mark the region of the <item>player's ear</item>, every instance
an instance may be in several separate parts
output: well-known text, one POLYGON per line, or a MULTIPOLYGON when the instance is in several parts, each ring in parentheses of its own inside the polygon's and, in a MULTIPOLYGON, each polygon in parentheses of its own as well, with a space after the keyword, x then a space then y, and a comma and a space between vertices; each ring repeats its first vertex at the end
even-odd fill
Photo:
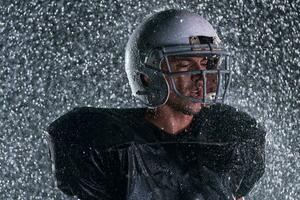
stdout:
POLYGON ((141 78, 142 83, 145 87, 149 87, 149 86, 151 82, 150 78, 148 78, 150 77, 145 74, 141 73, 140 76, 140 80, 141 78))

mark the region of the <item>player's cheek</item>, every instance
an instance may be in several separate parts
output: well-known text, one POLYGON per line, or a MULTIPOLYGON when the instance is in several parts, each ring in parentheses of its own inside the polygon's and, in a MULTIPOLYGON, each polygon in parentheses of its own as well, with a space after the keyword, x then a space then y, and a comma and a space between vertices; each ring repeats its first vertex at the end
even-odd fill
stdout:
POLYGON ((188 79, 187 81, 186 77, 182 76, 178 76, 180 77, 177 77, 174 79, 175 85, 177 89, 182 91, 186 88, 188 84, 188 79))

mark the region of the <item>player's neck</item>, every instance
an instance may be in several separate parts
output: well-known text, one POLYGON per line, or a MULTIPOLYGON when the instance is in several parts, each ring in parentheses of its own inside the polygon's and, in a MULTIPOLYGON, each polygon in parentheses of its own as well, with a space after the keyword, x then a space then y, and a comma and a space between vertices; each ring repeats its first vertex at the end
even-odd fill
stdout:
POLYGON ((181 112, 175 111, 169 107, 167 106, 161 106, 163 107, 158 107, 152 110, 148 109, 146 113, 145 114, 145 119, 159 128, 170 134, 174 134, 176 135, 189 126, 193 118, 193 115, 188 115, 184 114, 181 112))

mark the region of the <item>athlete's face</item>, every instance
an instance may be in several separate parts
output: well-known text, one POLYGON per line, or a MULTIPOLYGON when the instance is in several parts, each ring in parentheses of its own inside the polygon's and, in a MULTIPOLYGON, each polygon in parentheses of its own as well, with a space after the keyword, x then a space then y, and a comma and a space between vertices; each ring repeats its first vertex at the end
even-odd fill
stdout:
MULTIPOLYGON (((200 99, 203 98, 203 77, 200 73, 198 74, 194 74, 174 76, 172 78, 174 80, 177 90, 183 95, 188 97, 192 97, 200 99)), ((193 57, 178 57, 173 56, 168 58, 168 61, 172 72, 178 72, 198 70, 203 70, 207 69, 207 62, 208 62, 206 58, 197 56, 193 57)), ((194 115, 198 113, 203 105, 198 102, 196 103, 186 99, 184 99, 175 93, 171 83, 171 77, 167 77, 168 82, 171 87, 170 94, 169 98, 166 104, 175 110, 183 113, 189 115, 194 115)), ((206 80, 207 93, 215 92, 217 87, 217 74, 207 74, 206 76, 207 82, 206 80)), ((165 60, 162 64, 162 70, 169 71, 165 60)))

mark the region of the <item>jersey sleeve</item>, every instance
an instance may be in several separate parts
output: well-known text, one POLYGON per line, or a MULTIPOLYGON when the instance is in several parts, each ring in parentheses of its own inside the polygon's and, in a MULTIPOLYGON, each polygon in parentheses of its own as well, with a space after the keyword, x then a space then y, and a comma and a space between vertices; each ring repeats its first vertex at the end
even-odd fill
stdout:
POLYGON ((113 196, 119 193, 119 189, 117 180, 119 168, 119 161, 117 152, 106 148, 96 147, 83 136, 88 128, 82 122, 90 119, 90 115, 87 120, 79 111, 75 109, 56 120, 48 127, 48 137, 50 149, 50 154, 53 166, 52 168, 54 172, 57 183, 57 187, 66 194, 72 196, 76 196, 81 199, 104 200, 117 199, 113 196))
POLYGON ((248 139, 244 142, 244 146, 242 148, 242 152, 243 150, 245 155, 244 157, 246 170, 242 181, 236 193, 237 197, 246 196, 263 175, 265 171, 265 137, 266 133, 265 130, 259 125, 257 124, 250 130, 253 134, 258 136, 254 138, 248 139))
POLYGON ((233 171, 235 175, 235 196, 238 197, 246 196, 253 188, 256 182, 257 183, 264 173, 265 169, 265 139, 266 133, 264 129, 256 120, 245 113, 239 113, 234 116, 232 120, 231 126, 232 133, 236 140, 236 144, 232 156, 233 164, 233 171))

